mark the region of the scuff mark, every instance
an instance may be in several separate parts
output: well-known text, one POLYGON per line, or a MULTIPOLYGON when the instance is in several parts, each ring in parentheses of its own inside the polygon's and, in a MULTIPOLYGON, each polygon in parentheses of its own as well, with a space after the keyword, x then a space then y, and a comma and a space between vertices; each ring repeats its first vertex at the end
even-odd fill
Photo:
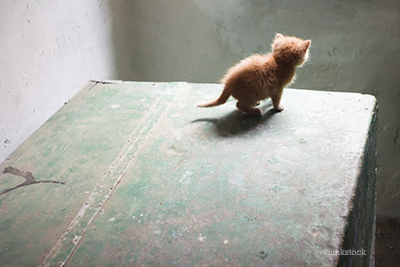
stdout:
POLYGON ((394 144, 395 147, 399 147, 398 139, 399 135, 400 128, 397 128, 396 133, 395 131, 394 144))
POLYGON ((3 143, 5 148, 7 148, 7 147, 11 142, 11 140, 7 138, 6 138, 3 143))
POLYGON ((256 256, 262 259, 263 260, 265 260, 267 258, 268 254, 268 253, 263 250, 261 252, 260 250, 256 256))
POLYGON ((4 169, 2 173, 3 174, 9 173, 13 175, 18 176, 25 178, 25 182, 22 183, 12 188, 8 189, 6 189, 2 192, 0 194, 1 195, 5 194, 20 187, 40 183, 52 183, 65 184, 65 182, 53 181, 36 181, 31 172, 29 172, 21 171, 11 166, 9 166, 4 169))

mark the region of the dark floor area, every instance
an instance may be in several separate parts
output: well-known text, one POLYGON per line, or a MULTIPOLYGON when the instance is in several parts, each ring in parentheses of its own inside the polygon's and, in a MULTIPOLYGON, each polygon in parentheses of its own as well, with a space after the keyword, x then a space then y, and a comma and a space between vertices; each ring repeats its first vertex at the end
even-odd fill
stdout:
POLYGON ((375 267, 389 267, 400 266, 400 221, 392 219, 384 222, 378 222, 376 225, 376 230, 375 253, 375 267))

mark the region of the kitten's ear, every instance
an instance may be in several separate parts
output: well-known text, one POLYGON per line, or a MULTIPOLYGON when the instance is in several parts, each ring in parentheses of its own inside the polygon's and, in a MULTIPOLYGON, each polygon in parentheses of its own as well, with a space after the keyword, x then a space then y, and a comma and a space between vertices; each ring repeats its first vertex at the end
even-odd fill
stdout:
POLYGON ((285 36, 281 35, 283 34, 277 33, 275 37, 275 39, 282 38, 285 36))
POLYGON ((311 40, 307 40, 303 42, 303 49, 306 51, 309 47, 311 43, 311 40))

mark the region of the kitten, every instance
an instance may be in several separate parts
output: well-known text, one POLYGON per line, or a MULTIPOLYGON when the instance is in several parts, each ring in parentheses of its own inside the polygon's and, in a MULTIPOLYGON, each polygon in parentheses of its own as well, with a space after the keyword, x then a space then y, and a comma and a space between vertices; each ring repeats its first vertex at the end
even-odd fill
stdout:
POLYGON ((272 44, 273 53, 262 55, 256 54, 244 59, 236 65, 229 69, 221 82, 225 85, 222 93, 218 99, 210 102, 196 105, 199 107, 211 107, 224 104, 231 95, 238 100, 237 104, 237 108, 251 115, 262 115, 261 109, 255 107, 260 101, 270 97, 275 111, 282 111, 284 108, 280 103, 282 93, 284 88, 291 83, 295 76, 295 68, 302 65, 308 58, 308 53, 311 40, 304 40, 294 37, 284 36, 278 33, 275 38, 272 44))

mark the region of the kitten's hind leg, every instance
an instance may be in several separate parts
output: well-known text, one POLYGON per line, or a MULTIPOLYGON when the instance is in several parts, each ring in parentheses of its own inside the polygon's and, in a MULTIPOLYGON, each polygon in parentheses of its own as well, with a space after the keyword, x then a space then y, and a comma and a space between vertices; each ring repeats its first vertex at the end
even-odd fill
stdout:
POLYGON ((284 107, 284 106, 280 104, 281 97, 282 93, 278 94, 271 96, 272 104, 273 104, 273 108, 274 110, 279 112, 283 111, 284 107))
POLYGON ((237 105, 237 108, 251 115, 260 116, 262 113, 261 109, 253 107, 253 106, 245 104, 240 101, 238 101, 236 107, 237 105))

